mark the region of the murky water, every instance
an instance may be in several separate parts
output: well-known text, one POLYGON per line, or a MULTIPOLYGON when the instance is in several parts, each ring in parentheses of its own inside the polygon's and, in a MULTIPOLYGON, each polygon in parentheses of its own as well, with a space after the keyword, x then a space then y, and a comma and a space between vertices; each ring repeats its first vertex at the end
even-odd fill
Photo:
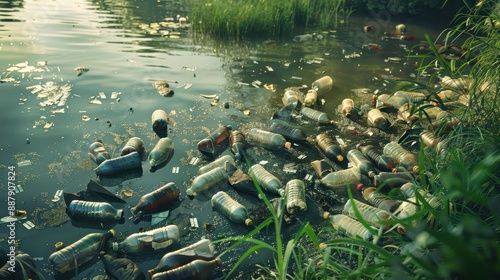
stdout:
MULTIPOLYGON (((407 19, 407 29, 417 38, 413 41, 381 40, 381 32, 392 28, 397 22, 395 17, 374 15, 362 19, 352 18, 348 26, 334 32, 325 31, 323 40, 299 43, 288 40, 272 42, 262 40, 236 46, 194 42, 188 25, 174 24, 168 19, 186 15, 187 8, 179 1, 0 1, 0 69, 4 83, 0 84, 2 124, 0 146, 0 198, 7 202, 7 167, 14 166, 16 170, 15 182, 25 190, 15 195, 16 208, 28 210, 28 219, 37 226, 29 231, 19 222, 15 231, 20 250, 40 259, 35 262, 46 277, 51 278, 47 260, 59 240, 69 245, 86 234, 100 230, 74 227, 64 214, 64 202, 51 202, 56 191, 77 192, 84 189, 90 179, 95 178, 94 167, 87 154, 89 144, 100 138, 112 156, 118 156, 121 148, 130 137, 137 136, 144 140, 146 151, 150 151, 158 139, 151 128, 151 113, 157 109, 164 109, 171 118, 169 137, 175 141, 175 154, 168 165, 154 173, 149 173, 149 163, 143 162, 143 176, 125 180, 106 181, 109 190, 116 193, 130 189, 133 194, 122 207, 129 218, 131 209, 141 196, 171 181, 181 188, 181 202, 172 209, 168 222, 185 225, 186 217, 177 214, 193 214, 201 223, 213 223, 217 228, 210 232, 201 228, 194 232, 183 230, 181 246, 191 244, 203 236, 215 240, 219 234, 231 237, 249 232, 243 225, 234 225, 211 208, 208 197, 200 196, 192 200, 186 198, 185 191, 199 167, 189 164, 191 158, 200 156, 195 145, 220 125, 230 125, 243 131, 254 127, 265 128, 272 113, 282 107, 281 98, 286 87, 310 86, 313 81, 328 74, 335 80, 333 89, 321 97, 325 104, 320 108, 342 124, 337 128, 300 124, 311 137, 323 132, 342 137, 348 144, 347 151, 360 141, 380 143, 398 137, 397 133, 384 133, 358 125, 353 131, 349 123, 342 120, 336 109, 343 98, 352 97, 359 105, 367 100, 367 94, 354 94, 353 89, 366 88, 368 93, 385 89, 389 80, 401 78, 406 79, 416 73, 412 60, 395 63, 383 62, 388 57, 404 57, 408 49, 422 40, 424 30, 435 37, 444 25, 407 19), (71 89, 66 103, 43 106, 48 97, 39 94, 50 87, 52 96, 71 89), (158 80, 168 81, 175 94, 170 97, 159 96, 152 83, 158 80), (379 29, 368 35, 361 32, 361 26, 366 23, 374 25, 379 29), (221 96, 215 107, 201 94, 221 96), (381 51, 362 47, 367 43, 379 44, 381 51), (89 69, 78 76, 75 68, 80 66, 89 69), (263 88, 265 84, 274 86, 274 91, 263 88), (27 160, 30 165, 18 166, 19 162, 27 160), (179 173, 173 173, 173 167, 179 167, 179 173), (228 101, 229 109, 223 106, 228 101)), ((298 145, 290 153, 285 151, 270 153, 260 148, 251 148, 249 153, 252 164, 265 160, 270 162, 265 166, 284 182, 314 173, 308 162, 322 157, 313 146, 298 145), (296 173, 282 171, 285 163, 295 162, 296 173), (297 159, 297 155, 306 155, 306 159, 297 159)), ((286 229, 289 235, 305 221, 321 226, 316 203, 319 198, 311 193, 308 198, 309 210, 298 216, 299 222, 286 229)), ((150 228, 149 222, 142 222, 137 225, 128 222, 114 227, 118 240, 141 228, 150 228)), ((257 199, 228 192, 254 213, 264 206, 257 199)), ((161 254, 133 259, 145 272, 155 266, 161 254)), ((76 279, 105 274, 100 262, 80 271, 76 279)), ((235 254, 223 256, 224 266, 212 277, 223 277, 235 260, 235 254)), ((269 257, 264 254, 249 258, 247 267, 262 259, 268 263, 269 257)), ((7 216, 7 208, 0 209, 0 216, 7 216)), ((339 204, 324 206, 338 211, 339 204)), ((7 231, 3 226, 0 231, 4 239, 7 231)), ((218 252, 224 251, 224 244, 219 244, 218 252)), ((271 243, 270 237, 260 237, 271 243)))

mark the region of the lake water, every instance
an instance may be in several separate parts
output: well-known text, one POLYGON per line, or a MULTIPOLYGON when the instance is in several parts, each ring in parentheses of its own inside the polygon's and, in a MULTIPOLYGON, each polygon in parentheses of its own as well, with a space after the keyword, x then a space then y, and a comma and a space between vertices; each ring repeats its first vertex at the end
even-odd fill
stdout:
MULTIPOLYGON (((245 131, 253 127, 267 128, 271 114, 282 107, 281 98, 286 88, 307 86, 327 74, 335 80, 333 90, 319 97, 325 101, 320 109, 341 123, 338 127, 319 127, 313 124, 301 123, 305 132, 312 137, 322 132, 339 136, 347 142, 346 151, 362 141, 380 145, 399 136, 400 130, 386 133, 344 120, 336 111, 343 98, 350 97, 360 106, 376 90, 390 91, 389 79, 410 79, 416 72, 413 61, 405 61, 406 51, 423 39, 423 32, 429 32, 434 39, 447 24, 409 18, 404 21, 409 32, 417 37, 412 41, 381 39, 382 31, 390 31, 399 21, 389 11, 351 19, 349 24, 334 32, 324 31, 322 40, 297 43, 289 39, 271 42, 266 38, 239 45, 194 41, 188 25, 171 24, 170 20, 188 14, 182 1, 0 1, 0 59, 1 85, 0 199, 7 203, 8 168, 14 166, 16 171, 15 182, 25 190, 15 195, 16 209, 26 209, 29 218, 37 227, 29 230, 18 222, 16 230, 19 250, 38 258, 36 265, 48 280, 53 278, 47 260, 58 240, 68 245, 89 233, 103 230, 74 227, 64 214, 65 203, 50 201, 56 191, 77 192, 84 189, 88 182, 96 176, 87 154, 89 145, 100 138, 112 156, 116 157, 127 140, 134 136, 141 137, 148 152, 154 147, 157 137, 151 128, 151 113, 157 109, 164 109, 170 117, 169 137, 175 142, 175 153, 168 165, 154 173, 149 172, 149 164, 144 160, 142 176, 126 180, 106 181, 106 187, 115 194, 130 189, 134 194, 118 207, 125 208, 125 218, 131 217, 130 210, 142 195, 152 191, 168 182, 175 182, 181 191, 181 202, 171 210, 168 222, 183 225, 180 246, 191 244, 205 236, 213 240, 219 235, 236 236, 248 232, 244 225, 235 225, 211 208, 209 198, 205 196, 188 199, 185 191, 201 164, 190 165, 191 158, 200 156, 195 145, 222 124, 245 131), (50 86, 72 88, 66 104, 41 106, 48 98, 39 96, 40 91, 50 86), (206 222, 216 225, 215 231, 206 231, 202 228, 192 232, 185 230, 187 215, 193 215, 202 224, 206 222), (152 83, 159 80, 168 81, 175 94, 170 97, 159 96, 152 83), (213 107, 203 95, 218 95, 221 101, 213 107), (376 32, 366 34, 361 31, 363 24, 374 24, 376 32), (401 63, 383 62, 389 57, 402 57, 401 63), (362 48, 369 43, 380 44, 380 50, 362 48), (78 76, 75 68, 80 66, 89 69, 78 76), (355 94, 352 89, 366 88, 366 94, 355 94), (264 84, 273 84, 275 91, 265 89, 264 84), (18 166, 19 162, 28 161, 28 166, 18 166), (91 100, 98 100, 102 104, 91 104, 91 100), (179 173, 173 173, 173 167, 179 167, 179 173), (111 98, 113 92, 118 93, 116 99, 111 98), (355 53, 361 57, 346 57, 355 53), (99 98, 101 91, 107 98, 99 98)), ((261 148, 249 148, 251 164, 268 161, 265 167, 285 183, 294 178, 302 179, 313 172, 309 162, 322 158, 316 148, 302 144, 289 151, 268 152, 261 148), (284 172, 284 164, 295 162, 296 173, 284 172)), ((296 223, 286 228, 285 235, 291 235, 303 222, 310 221, 316 228, 327 226, 318 215, 317 193, 308 190, 308 211, 299 215, 296 223)), ((150 229, 149 222, 144 221, 135 226, 129 219, 124 224, 115 226, 117 241, 142 228, 150 229)), ((264 206, 258 200, 227 189, 230 194, 254 213, 264 206)), ((241 252, 223 255, 224 266, 212 274, 213 278, 224 277, 241 252)), ((81 269, 75 279, 106 274, 99 262, 81 269)), ((155 266, 162 254, 131 258, 145 271, 155 266)), ((270 255, 262 254, 250 257, 243 269, 251 269, 253 263, 269 263, 270 255)), ((333 212, 340 211, 341 203, 322 206, 333 212)), ((2 226, 0 238, 7 238, 8 230, 2 226)), ((264 234, 261 239, 272 243, 271 234, 264 234)), ((7 216, 7 206, 0 210, 0 216, 7 216)), ((225 244, 217 244, 217 252, 223 252, 225 244)), ((238 165, 246 171, 244 162, 238 165)))

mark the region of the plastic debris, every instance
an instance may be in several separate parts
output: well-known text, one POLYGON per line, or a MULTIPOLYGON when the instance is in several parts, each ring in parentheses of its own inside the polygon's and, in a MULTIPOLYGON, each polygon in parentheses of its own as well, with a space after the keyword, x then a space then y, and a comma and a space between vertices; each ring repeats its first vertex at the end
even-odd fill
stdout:
POLYGON ((196 217, 191 217, 190 220, 190 231, 196 231, 199 227, 198 221, 196 217))
POLYGON ((155 225, 161 222, 169 217, 170 210, 169 212, 169 210, 161 212, 152 214, 151 222, 151 226, 155 225))
POLYGON ((172 169, 172 173, 179 173, 179 167, 173 167, 172 169))
POLYGON ((93 99, 88 102, 91 104, 95 104, 100 105, 103 103, 98 99, 93 99))
POLYGON ((28 166, 32 164, 30 160, 25 160, 18 162, 18 167, 28 166))
POLYGON ((29 230, 35 227, 35 224, 33 222, 29 221, 26 222, 22 225, 29 230))
POLYGON ((73 69, 77 72, 77 76, 81 76, 84 73, 89 71, 89 69, 83 66, 78 66, 73 69))

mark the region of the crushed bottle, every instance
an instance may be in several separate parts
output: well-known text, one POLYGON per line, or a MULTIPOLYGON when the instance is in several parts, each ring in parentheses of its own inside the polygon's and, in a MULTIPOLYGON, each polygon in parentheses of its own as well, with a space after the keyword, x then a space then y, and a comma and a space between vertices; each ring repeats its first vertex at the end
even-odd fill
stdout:
POLYGON ((138 152, 139 154, 143 151, 144 147, 144 142, 138 137, 133 137, 128 140, 123 148, 122 147, 121 154, 122 156, 125 155, 129 154, 133 152, 138 152))
POLYGON ((180 192, 176 184, 172 182, 170 182, 152 192, 146 194, 141 197, 138 202, 135 206, 131 208, 131 213, 135 216, 134 223, 138 223, 142 218, 145 215, 156 213, 163 211, 171 202, 178 198, 180 192))
POLYGON ((356 147, 362 152, 362 154, 372 161, 376 166, 379 170, 391 172, 395 167, 394 161, 389 157, 385 155, 374 146, 372 145, 362 145, 358 144, 356 147))
POLYGON ((247 133, 246 136, 248 143, 266 148, 271 150, 288 149, 291 147, 291 143, 286 141, 286 139, 280 134, 255 128, 251 128, 247 133))
POLYGON ((170 246, 174 243, 178 243, 180 240, 180 234, 177 225, 168 225, 166 226, 146 231, 135 233, 130 235, 120 242, 113 242, 112 247, 113 251, 117 251, 128 254, 139 254, 161 250, 163 250, 170 246))
POLYGON ((159 136, 157 137, 163 138, 168 136, 168 116, 167 114, 164 110, 158 109, 152 113, 152 128, 154 132, 159 136))
POLYGON ((353 203, 359 212, 360 216, 368 223, 377 227, 383 226, 386 230, 389 226, 388 224, 384 225, 383 224, 388 221, 391 217, 390 213, 386 211, 372 206, 364 203, 355 199, 351 200, 348 200, 345 205, 343 210, 343 214, 345 214, 353 218, 357 218, 353 208, 353 203))
POLYGON ((254 184, 252 177, 238 168, 233 164, 226 162, 225 168, 227 172, 229 177, 228 179, 230 186, 234 189, 239 193, 246 193, 251 195, 257 198, 260 198, 260 194, 254 184))
POLYGON ((394 141, 391 141, 384 146, 383 153, 388 156, 392 158, 397 164, 403 167, 408 171, 418 173, 419 169, 418 164, 418 158, 413 154, 404 148, 398 143, 394 141))
POLYGON ((99 165, 106 160, 111 158, 108 152, 104 146, 101 140, 98 140, 90 145, 88 154, 91 160, 97 164, 99 165))
POLYGON ((347 154, 347 158, 350 163, 355 167, 359 168, 361 173, 368 176, 368 177, 372 178, 376 175, 377 171, 371 161, 364 156, 358 149, 351 149, 347 154))
POLYGON ((322 133, 317 135, 315 139, 315 143, 316 145, 325 156, 327 158, 336 162, 341 162, 345 159, 342 155, 342 149, 331 137, 324 133, 322 133))
POLYGON ((278 194, 282 191, 282 184, 280 180, 275 176, 265 169, 262 165, 258 164, 254 164, 256 165, 251 166, 248 171, 249 175, 253 177, 262 188, 267 191, 278 194))
POLYGON ((356 236, 361 238, 367 241, 372 241, 373 237, 372 233, 367 229, 361 223, 354 219, 353 219, 346 215, 342 214, 332 215, 328 212, 323 212, 323 218, 329 221, 333 227, 333 228, 342 233, 352 236, 356 236))
POLYGON ((165 138, 160 138, 154 147, 151 151, 148 157, 149 162, 151 167, 150 172, 154 173, 157 169, 165 165, 170 161, 173 156, 174 152, 174 142, 169 137, 163 137, 165 138))
POLYGON ((77 200, 73 200, 68 206, 66 210, 67 215, 72 219, 90 221, 100 223, 105 223, 114 221, 122 223, 124 222, 124 213, 123 209, 117 209, 110 204, 106 202, 94 202, 77 200))
POLYGON ((228 180, 228 175, 225 169, 221 167, 217 167, 207 172, 197 176, 193 181, 190 188, 185 191, 188 196, 195 196, 199 192, 207 190, 219 184, 228 180))
POLYGON ((293 179, 288 181, 285 187, 285 203, 288 214, 294 214, 296 210, 304 211, 307 210, 306 198, 305 191, 305 185, 303 181, 298 179, 293 179))
POLYGON ((252 221, 253 220, 249 219, 247 209, 242 205, 229 196, 228 194, 222 191, 220 191, 211 197, 211 204, 213 208, 219 211, 231 221, 237 223, 242 223, 248 226, 252 225, 252 221))

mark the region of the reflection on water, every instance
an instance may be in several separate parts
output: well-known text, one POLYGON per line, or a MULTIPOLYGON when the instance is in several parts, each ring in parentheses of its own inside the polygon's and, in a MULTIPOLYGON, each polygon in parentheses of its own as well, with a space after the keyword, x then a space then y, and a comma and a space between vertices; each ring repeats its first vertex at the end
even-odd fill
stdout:
MULTIPOLYGON (((84 190, 88 181, 96 176, 93 170, 96 166, 87 156, 89 144, 100 138, 111 156, 116 158, 129 138, 136 136, 144 140, 146 155, 158 140, 151 127, 151 112, 162 108, 169 116, 169 136, 175 142, 175 154, 168 165, 154 173, 150 173, 148 163, 143 159, 143 174, 134 173, 125 178, 103 178, 102 182, 112 193, 120 194, 125 191, 133 196, 126 199, 125 218, 131 217, 130 209, 142 195, 152 191, 168 182, 175 182, 181 190, 179 206, 172 210, 170 217, 193 215, 201 222, 215 225, 215 231, 206 231, 201 228, 194 232, 183 229, 182 245, 191 244, 203 236, 214 239, 220 234, 227 236, 241 235, 249 231, 243 226, 235 226, 219 213, 212 210, 208 199, 187 199, 184 192, 204 161, 196 165, 190 164, 192 158, 200 156, 195 145, 221 125, 230 125, 242 132, 254 127, 267 128, 272 114, 282 107, 281 97, 287 87, 309 87, 313 81, 325 75, 334 77, 333 89, 320 97, 324 105, 319 108, 338 121, 342 120, 336 109, 343 98, 350 97, 360 106, 376 89, 385 90, 390 80, 409 77, 416 73, 411 61, 404 59, 406 50, 423 38, 422 31, 439 32, 439 26, 422 25, 408 18, 407 29, 417 36, 416 41, 380 40, 380 33, 365 34, 360 31, 364 20, 353 19, 349 27, 321 33, 323 40, 298 43, 289 40, 273 41, 268 38, 236 45, 193 40, 188 24, 178 24, 176 17, 188 15, 184 1, 0 1, 0 65, 2 82, 0 86, 2 118, 0 146, 0 164, 2 168, 0 187, 2 201, 6 201, 7 166, 16 166, 16 183, 24 190, 16 195, 16 208, 28 210, 28 219, 37 226, 30 230, 18 223, 16 233, 20 250, 43 259, 36 262, 46 277, 50 272, 46 261, 58 241, 70 244, 96 229, 79 228, 72 225, 66 215, 64 203, 50 201, 59 189, 72 194, 84 190), (162 97, 153 84, 157 81, 166 81, 175 93, 172 97, 162 97), (403 57, 400 63, 383 62, 388 57, 403 57), (368 43, 379 44, 383 50, 366 49, 368 43), (210 103, 214 94, 220 97, 214 107, 210 103), (78 75, 78 66, 89 70, 78 75)), ((289 151, 271 153, 261 148, 249 149, 251 163, 268 161, 266 168, 285 182, 313 173, 310 162, 322 158, 313 146, 302 144, 289 151), (284 163, 294 163, 295 172, 284 172, 284 163)), ((324 132, 344 138, 350 148, 360 141, 381 143, 396 136, 358 125, 342 122, 340 127, 321 127, 297 120, 309 136, 324 132)), ((321 191, 308 197, 308 204, 313 205, 317 202, 334 212, 339 210, 340 203, 327 192, 321 191)), ((148 226, 148 221, 135 225, 128 221, 115 227, 117 240, 148 226)), ((262 205, 255 197, 238 195, 232 190, 227 191, 251 212, 262 211, 262 205)), ((144 271, 156 265, 161 253, 134 259, 144 271)), ((78 279, 105 273, 100 262, 80 272, 78 279)), ((298 220, 309 220, 317 226, 321 222, 317 208, 309 205, 308 212, 298 220)), ((221 271, 227 274, 236 254, 222 260, 226 262, 221 271)), ((290 234, 298 227, 297 223, 286 228, 290 234)), ((249 258, 248 265, 262 260, 249 258)), ((7 209, 0 209, 1 216, 5 216, 7 209)), ((389 21, 386 26, 394 26, 397 22, 389 21)), ((271 242, 270 237, 262 236, 265 241, 271 242)), ((248 170, 241 162, 239 168, 248 170)))

